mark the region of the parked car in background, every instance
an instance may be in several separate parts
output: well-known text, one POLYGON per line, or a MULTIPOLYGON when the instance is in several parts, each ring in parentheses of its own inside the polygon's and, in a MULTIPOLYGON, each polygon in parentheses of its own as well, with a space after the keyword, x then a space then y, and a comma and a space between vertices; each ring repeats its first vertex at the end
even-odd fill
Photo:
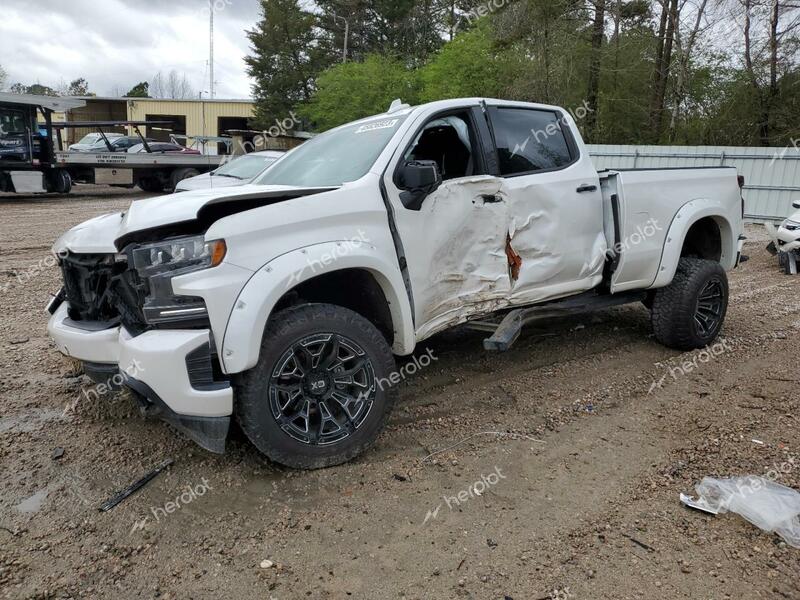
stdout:
MULTIPOLYGON (((151 143, 147 142, 151 153, 175 153, 199 155, 202 153, 198 150, 192 149, 177 144, 166 142, 157 142, 151 143)), ((131 146, 127 151, 129 153, 145 153, 147 151, 142 143, 131 146)))
MULTIPOLYGON (((99 142, 104 144, 101 134, 97 132, 93 132, 86 135, 78 142, 69 146, 69 151, 80 152, 85 152, 90 151, 90 148, 94 146, 99 142)), ((115 133, 105 133, 106 137, 110 142, 118 138, 125 137, 123 134, 115 133)))
POLYGON ((183 180, 175 187, 175 192, 214 188, 231 187, 243 185, 248 182, 282 156, 286 152, 278 151, 262 151, 248 154, 234 158, 213 171, 183 180))
MULTIPOLYGON (((76 149, 77 152, 97 153, 108 152, 126 152, 132 147, 136 145, 141 145, 141 139, 137 136, 123 136, 115 138, 108 138, 112 149, 109 150, 108 146, 102 138, 96 143, 84 149, 76 149)), ((147 139, 148 143, 151 143, 151 140, 147 139)))

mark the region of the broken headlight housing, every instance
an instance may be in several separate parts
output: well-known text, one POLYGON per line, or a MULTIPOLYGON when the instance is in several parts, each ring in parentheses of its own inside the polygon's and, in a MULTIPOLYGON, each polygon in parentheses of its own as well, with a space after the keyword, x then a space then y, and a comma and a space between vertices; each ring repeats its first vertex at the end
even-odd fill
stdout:
POLYGON ((132 259, 134 268, 145 285, 146 295, 142 310, 146 322, 151 325, 179 322, 202 321, 208 319, 207 310, 203 298, 175 295, 172 286, 172 278, 219 265, 223 260, 227 250, 224 240, 217 240, 206 242, 203 235, 182 237, 139 246, 132 250, 132 259))

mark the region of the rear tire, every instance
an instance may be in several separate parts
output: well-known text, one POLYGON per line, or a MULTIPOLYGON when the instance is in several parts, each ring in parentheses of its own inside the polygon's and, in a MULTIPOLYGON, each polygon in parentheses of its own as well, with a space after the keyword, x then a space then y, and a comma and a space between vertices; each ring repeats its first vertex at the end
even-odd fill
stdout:
POLYGON ((146 192, 157 193, 163 191, 163 185, 157 177, 143 177, 138 180, 137 184, 142 190, 146 192))
POLYGON ((387 421, 398 393, 390 385, 384 390, 382 385, 395 369, 394 357, 386 340, 374 325, 357 313, 345 308, 328 304, 305 304, 284 309, 271 317, 265 329, 258 364, 235 380, 235 414, 241 428, 254 446, 273 461, 293 468, 316 469, 344 463, 364 452, 374 443, 387 421))
POLYGON ((651 321, 656 339, 666 346, 684 351, 706 347, 716 339, 723 325, 727 310, 729 295, 727 276, 721 265, 715 261, 696 258, 682 257, 673 281, 666 287, 657 290, 653 299, 651 314, 651 321))

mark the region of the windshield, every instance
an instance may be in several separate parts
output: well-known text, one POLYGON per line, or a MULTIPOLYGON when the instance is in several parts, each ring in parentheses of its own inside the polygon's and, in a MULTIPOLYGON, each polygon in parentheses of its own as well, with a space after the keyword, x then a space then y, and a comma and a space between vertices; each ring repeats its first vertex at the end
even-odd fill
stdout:
POLYGON ((97 133, 91 133, 84 136, 77 144, 95 144, 100 139, 100 135, 97 133))
POLYGON ((313 138, 292 151, 269 169, 252 183, 262 185, 282 185, 302 187, 335 187, 361 178, 367 173, 407 115, 399 115, 362 121, 335 129, 313 138))
POLYGON ((249 155, 251 156, 242 156, 227 163, 215 170, 212 175, 216 176, 229 177, 244 180, 248 180, 253 178, 269 165, 273 163, 277 158, 270 156, 249 155))

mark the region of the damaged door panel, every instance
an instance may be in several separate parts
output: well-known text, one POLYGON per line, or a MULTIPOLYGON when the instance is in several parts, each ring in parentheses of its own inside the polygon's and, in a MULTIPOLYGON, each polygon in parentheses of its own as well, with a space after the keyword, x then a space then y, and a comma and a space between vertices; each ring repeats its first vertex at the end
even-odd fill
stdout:
POLYGON ((426 199, 419 211, 407 211, 397 217, 405 238, 413 238, 405 247, 417 310, 417 322, 421 333, 436 331, 456 322, 462 322, 473 315, 490 312, 507 304, 510 290, 510 275, 506 250, 508 211, 507 195, 503 191, 504 180, 490 176, 478 176, 447 181, 426 199))
POLYGON ((489 112, 496 141, 500 171, 508 198, 508 226, 506 251, 509 258, 512 286, 510 298, 512 304, 528 303, 592 289, 600 282, 606 257, 607 243, 604 229, 602 196, 596 184, 597 174, 589 158, 577 151, 566 120, 556 111, 501 107, 492 107, 489 112))

